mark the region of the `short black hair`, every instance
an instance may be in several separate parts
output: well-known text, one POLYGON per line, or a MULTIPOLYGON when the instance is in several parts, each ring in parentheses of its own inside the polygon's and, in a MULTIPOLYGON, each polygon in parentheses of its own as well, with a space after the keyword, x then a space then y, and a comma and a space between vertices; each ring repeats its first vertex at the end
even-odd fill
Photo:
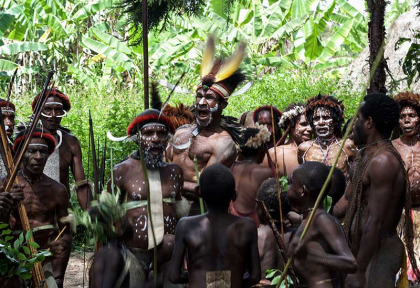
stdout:
POLYGON ((389 138, 393 130, 398 123, 399 119, 399 106, 397 102, 393 99, 384 94, 380 93, 374 93, 368 95, 364 97, 364 104, 360 107, 359 111, 365 120, 370 116, 375 124, 376 129, 380 132, 383 137, 389 138))
MULTIPOLYGON (((280 214, 279 210, 280 210, 279 206, 277 186, 277 182, 276 178, 267 178, 261 185, 258 191, 257 199, 264 202, 269 212, 272 219, 279 221, 280 214)), ((287 196, 287 192, 282 192, 281 194, 282 216, 285 217, 291 210, 287 196)))
POLYGON ((200 189, 203 199, 209 208, 220 207, 228 207, 230 202, 234 198, 235 194, 235 180, 231 172, 228 168, 221 164, 214 164, 204 169, 200 176, 200 189))
MULTIPOLYGON (((317 198, 328 176, 330 170, 328 166, 320 162, 308 161, 298 166, 293 172, 292 176, 294 182, 296 181, 300 184, 305 186, 309 191, 312 198, 317 198)), ((326 191, 329 191, 331 186, 331 180, 327 187, 326 191)), ((323 200, 327 195, 327 193, 324 193, 323 200)))
POLYGON ((346 188, 346 179, 344 174, 340 169, 336 168, 335 168, 332 175, 331 182, 331 186, 328 195, 332 198, 332 202, 333 204, 337 203, 344 193, 346 188))

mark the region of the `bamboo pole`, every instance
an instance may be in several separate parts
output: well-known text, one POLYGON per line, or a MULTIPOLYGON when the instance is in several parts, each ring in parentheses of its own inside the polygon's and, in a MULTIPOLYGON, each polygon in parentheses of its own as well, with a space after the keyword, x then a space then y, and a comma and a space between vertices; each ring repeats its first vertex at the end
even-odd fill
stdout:
MULTIPOLYGON (((324 183, 309 217, 306 225, 300 237, 299 241, 302 242, 313 220, 314 215, 319 205, 321 204, 324 193, 325 195, 326 188, 331 180, 333 172, 337 163, 345 142, 351 130, 358 112, 358 109, 354 113, 348 126, 343 137, 342 142, 335 158, 333 165, 332 165, 327 178, 324 183)), ((385 41, 383 41, 380 48, 379 52, 376 56, 375 60, 373 63, 372 68, 370 72, 367 84, 365 88, 359 97, 359 102, 358 107, 362 104, 364 96, 366 95, 367 88, 370 84, 380 61, 384 53, 385 41)), ((278 283, 275 288, 279 288, 281 283, 285 278, 287 271, 294 259, 292 254, 286 265, 278 283)))
POLYGON ((144 81, 144 109, 148 109, 149 107, 149 79, 148 58, 148 17, 147 0, 142 0, 142 26, 143 48, 143 59, 144 81))

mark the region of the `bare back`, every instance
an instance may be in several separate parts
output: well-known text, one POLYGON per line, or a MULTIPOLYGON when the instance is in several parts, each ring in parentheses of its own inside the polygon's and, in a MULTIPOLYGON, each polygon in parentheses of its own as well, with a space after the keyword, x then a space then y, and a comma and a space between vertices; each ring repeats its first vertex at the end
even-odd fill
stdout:
MULTIPOLYGON (((298 147, 293 143, 291 144, 287 144, 275 147, 276 153, 274 152, 274 148, 269 149, 269 154, 273 162, 277 162, 278 171, 279 175, 290 175, 297 166, 299 165, 298 160, 298 147)), ((267 156, 265 158, 262 165, 269 168, 267 156)))
POLYGON ((235 179, 237 196, 236 200, 234 201, 235 209, 244 214, 249 214, 255 211, 255 201, 258 190, 263 181, 267 179, 272 176, 272 171, 269 167, 264 167, 254 162, 250 162, 246 161, 239 161, 235 162, 231 170, 233 175, 235 179))
POLYGON ((235 288, 244 287, 249 287, 243 280, 245 272, 249 270, 250 277, 258 282, 260 277, 260 268, 257 243, 257 230, 255 224, 250 220, 225 213, 208 213, 203 215, 183 218, 179 222, 175 238, 176 242, 173 261, 177 263, 175 266, 182 262, 184 253, 180 253, 186 251, 188 256, 187 261, 190 287, 206 287, 206 273, 213 271, 230 271, 231 277, 231 287, 235 288))

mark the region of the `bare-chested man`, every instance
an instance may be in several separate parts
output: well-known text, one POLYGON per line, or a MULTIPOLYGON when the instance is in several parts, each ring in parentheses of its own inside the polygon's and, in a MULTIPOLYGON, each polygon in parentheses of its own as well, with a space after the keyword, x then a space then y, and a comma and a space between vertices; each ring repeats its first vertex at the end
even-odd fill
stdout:
MULTIPOLYGON (((2 115, 5 131, 11 148, 13 145, 13 139, 12 139, 14 131, 15 121, 15 106, 12 102, 2 99, 0 99, 0 107, 2 115)), ((7 177, 7 171, 3 162, 3 160, 1 157, 0 162, 0 178, 2 178, 7 177)))
MULTIPOLYGON (((183 171, 178 165, 163 162, 162 157, 169 138, 169 133, 174 133, 174 128, 169 118, 162 114, 157 109, 147 109, 137 116, 127 128, 127 134, 131 137, 141 136, 135 140, 139 145, 140 152, 138 151, 130 157, 114 167, 113 172, 113 182, 116 188, 120 188, 122 199, 127 199, 127 202, 133 202, 137 203, 135 207, 127 210, 128 227, 132 230, 132 237, 126 239, 124 244, 135 256, 140 266, 138 283, 133 283, 129 285, 141 285, 154 279, 148 279, 149 273, 153 267, 153 249, 155 245, 153 238, 153 233, 150 222, 152 221, 160 260, 158 263, 159 282, 165 281, 162 277, 172 253, 173 243, 173 236, 177 222, 177 213, 182 213, 182 202, 180 193, 183 185, 183 171), (143 170, 140 156, 144 157, 147 173, 147 180, 143 170), (150 200, 152 215, 148 214, 148 200, 150 200), (150 199, 148 199, 147 184, 149 182, 150 199)), ((112 192, 111 181, 108 181, 108 191, 112 192)), ((168 284, 163 284, 165 288, 168 284)))
MULTIPOLYGON (((44 129, 54 136, 57 144, 54 153, 50 156, 46 165, 44 173, 53 179, 63 184, 66 188, 70 198, 69 175, 70 168, 76 182, 76 191, 81 209, 86 210, 92 198, 91 192, 84 171, 82 164, 82 156, 80 144, 77 138, 68 131, 60 126, 61 121, 67 114, 71 107, 70 99, 63 93, 55 88, 46 90, 48 97, 41 113, 41 121, 44 129)), ((34 109, 41 94, 38 94, 32 103, 32 109, 34 109)))
MULTIPOLYGON (((399 153, 405 164, 405 168, 408 174, 410 185, 410 190, 412 209, 412 214, 414 234, 414 250, 416 254, 416 260, 420 262, 420 183, 420 140, 418 136, 420 123, 420 94, 416 94, 411 92, 401 92, 393 98, 398 102, 400 109, 399 128, 402 133, 399 138, 392 141, 392 144, 399 153)), ((413 272, 411 267, 408 267, 409 280, 415 282, 417 278, 413 272)))
POLYGON ((256 125, 245 129, 243 143, 240 148, 240 154, 242 160, 238 160, 232 165, 231 170, 235 179, 237 197, 231 204, 229 208, 229 212, 234 215, 242 217, 248 217, 254 220, 258 228, 259 225, 258 216, 255 209, 256 205, 255 199, 259 188, 262 182, 273 175, 273 171, 269 168, 260 165, 264 157, 266 149, 265 145, 270 139, 271 134, 265 125, 254 124, 256 125))
MULTIPOLYGON (((182 167, 184 174, 184 185, 182 194, 190 200, 195 201, 192 205, 190 215, 195 215, 200 213, 196 191, 197 182, 195 170, 194 159, 197 159, 198 169, 200 172, 206 167, 216 163, 220 163, 228 167, 230 167, 236 159, 237 153, 235 142, 240 143, 241 126, 229 118, 222 116, 223 109, 227 106, 229 97, 240 83, 246 78, 238 69, 237 71, 238 66, 231 68, 234 72, 224 76, 223 80, 219 80, 220 76, 218 72, 223 72, 220 66, 225 67, 232 66, 232 62, 222 64, 223 60, 217 60, 208 64, 203 58, 202 69, 202 81, 199 85, 196 92, 196 100, 194 105, 196 123, 178 128, 173 138, 173 143, 168 149, 168 158, 174 163, 182 167)), ((241 45, 233 59, 237 65, 243 57, 245 52, 245 45, 241 45)), ((214 39, 210 37, 207 45, 206 52, 214 50, 214 39)))
MULTIPOLYGON (((290 184, 288 192, 289 201, 293 208, 300 210, 303 215, 303 220, 295 235, 289 248, 289 252, 295 256, 294 262, 300 282, 305 287, 345 287, 340 285, 341 279, 339 273, 354 273, 357 268, 356 260, 349 248, 345 237, 340 225, 333 216, 329 214, 321 207, 317 207, 313 220, 307 233, 301 243, 299 240, 322 187, 328 176, 329 172, 329 167, 319 162, 309 161, 300 165, 295 169, 290 178, 290 184)), ((369 286, 372 287, 383 287, 381 286, 369 286)))
MULTIPOLYGON (((28 147, 23 156, 21 168, 17 176, 19 183, 23 188, 24 199, 23 201, 29 220, 30 226, 33 232, 34 240, 39 244, 41 249, 45 249, 50 248, 54 258, 59 258, 64 254, 69 254, 71 249, 71 244, 72 234, 65 218, 68 214, 69 201, 66 189, 63 185, 52 179, 43 173, 44 167, 47 161, 48 156, 54 151, 55 145, 54 137, 40 130, 36 129, 28 147), (54 241, 56 228, 60 230, 67 226, 58 240, 54 241)), ((59 280, 64 278, 65 268, 67 263, 57 261, 53 263, 52 259, 47 258, 43 264, 47 284, 49 288, 58 287, 62 287, 62 282, 59 280), (53 279, 57 275, 59 279, 53 279)), ((21 221, 17 209, 11 213, 10 225, 12 230, 17 231, 22 230, 21 221)), ((24 139, 24 133, 18 134, 14 143, 14 149, 16 154, 18 148, 24 139)))
POLYGON ((356 120, 353 127, 353 139, 359 150, 352 173, 351 181, 347 189, 350 189, 349 198, 349 205, 345 216, 344 227, 349 244, 357 260, 358 266, 357 272, 348 276, 346 280, 346 287, 395 287, 395 278, 402 264, 404 255, 404 246, 397 233, 397 227, 404 207, 405 211, 404 235, 409 257, 413 266, 417 270, 412 246, 413 236, 412 223, 410 217, 409 184, 406 179, 407 174, 404 168, 404 162, 389 140, 392 131, 399 121, 399 108, 397 102, 386 95, 380 93, 367 95, 359 108, 356 120))
MULTIPOLYGON (((313 130, 315 135, 315 139, 301 143, 298 148, 298 160, 300 164, 308 161, 317 161, 329 165, 333 164, 341 143, 341 126, 344 121, 344 106, 336 97, 320 94, 308 100, 306 106, 306 117, 313 130)), ((354 158, 356 154, 356 150, 351 140, 347 139, 343 149, 338 160, 336 167, 343 171, 348 178, 350 163, 354 158)))
POLYGON ((200 176, 200 190, 203 198, 208 208, 208 212, 202 215, 182 218, 178 224, 175 237, 175 246, 171 263, 170 274, 170 280, 175 283, 189 283, 190 287, 198 288, 203 287, 230 287, 235 288, 250 287, 260 281, 260 266, 257 242, 257 230, 255 224, 250 219, 242 218, 232 215, 227 212, 230 201, 235 198, 235 180, 229 169, 220 164, 215 164, 205 169, 200 176), (185 255, 187 260, 188 273, 182 273, 185 255), (246 278, 244 272, 248 272, 246 278))
MULTIPOLYGON (((71 107, 70 99, 63 93, 55 88, 46 90, 48 97, 43 107, 40 118, 44 129, 53 136, 56 142, 56 148, 53 154, 50 155, 44 169, 44 173, 49 177, 64 185, 68 194, 66 198, 70 198, 69 173, 71 170, 76 182, 76 191, 80 207, 85 211, 92 199, 90 188, 86 179, 82 163, 82 156, 80 144, 77 138, 67 130, 60 127, 61 119, 66 116, 71 107)), ((54 266, 67 265, 70 255, 62 254, 60 260, 54 255, 54 262, 62 262, 54 266)), ((41 94, 38 94, 32 103, 32 109, 34 110, 36 105, 41 94)), ((64 274, 61 276, 55 275, 58 282, 64 282, 64 274)))
MULTIPOLYGON (((292 103, 284 111, 280 119, 279 125, 285 134, 282 138, 285 140, 288 135, 288 139, 286 143, 280 143, 280 145, 276 147, 276 154, 273 147, 268 152, 273 162, 277 162, 278 171, 279 175, 289 175, 299 164, 297 155, 298 151, 298 147, 302 142, 310 140, 312 135, 312 129, 305 117, 305 108, 303 104, 299 103, 298 104, 292 103)), ((269 166, 267 156, 262 164, 265 166, 269 166)))
POLYGON ((265 106, 261 106, 254 110, 253 115, 253 119, 254 123, 256 123, 267 126, 268 130, 271 134, 270 141, 266 145, 268 150, 274 146, 273 140, 274 134, 277 142, 281 137, 282 135, 279 123, 282 114, 276 107, 269 105, 265 106), (273 111, 274 121, 274 128, 273 125, 273 119, 271 111, 273 111))

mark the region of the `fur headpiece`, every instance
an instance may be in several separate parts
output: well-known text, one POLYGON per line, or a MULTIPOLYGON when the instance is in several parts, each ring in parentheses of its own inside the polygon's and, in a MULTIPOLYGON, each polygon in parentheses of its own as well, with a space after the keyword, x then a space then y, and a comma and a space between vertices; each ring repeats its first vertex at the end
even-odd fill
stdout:
POLYGON ((136 117, 129 125, 127 129, 127 135, 132 136, 137 134, 137 129, 141 129, 145 125, 151 123, 159 123, 163 124, 168 127, 170 133, 174 134, 175 130, 174 126, 171 120, 160 112, 162 103, 158 94, 157 87, 157 83, 152 83, 151 91, 152 103, 152 108, 145 110, 136 117))
POLYGON ((243 147, 254 148, 252 149, 257 149, 270 140, 271 134, 268 130, 267 126, 256 123, 252 126, 244 129, 244 143, 243 147))
POLYGON ((274 122, 277 123, 282 115, 282 112, 275 107, 270 105, 264 105, 266 106, 261 106, 254 110, 253 115, 253 119, 255 123, 258 122, 258 119, 260 112, 264 111, 268 111, 271 115, 271 107, 273 110, 274 118, 274 122))
POLYGON ((176 129, 181 126, 186 124, 190 124, 194 122, 194 116, 189 107, 183 104, 184 103, 180 103, 173 106, 169 105, 169 104, 164 108, 163 113, 165 115, 170 119, 173 124, 175 129, 176 129))
POLYGON ((245 79, 245 75, 238 70, 239 67, 245 55, 246 47, 246 43, 241 43, 234 54, 228 59, 214 59, 215 49, 215 41, 214 36, 210 35, 208 39, 206 49, 205 49, 201 66, 201 82, 196 90, 204 89, 204 91, 211 90, 224 99, 226 102, 230 96, 239 84, 245 79))
MULTIPOLYGON (((45 90, 47 91, 45 92, 48 97, 57 97, 61 99, 63 103, 63 109, 68 112, 70 110, 71 106, 71 104, 69 98, 62 92, 54 87, 50 89, 45 90)), ((33 112, 35 109, 35 107, 41 95, 41 93, 39 93, 35 98, 31 104, 33 112)))
POLYGON ((321 107, 325 107, 331 112, 331 116, 334 120, 334 129, 336 137, 341 137, 341 126, 344 122, 344 106, 341 101, 340 101, 335 97, 327 95, 318 94, 318 95, 314 97, 307 100, 306 105, 306 116, 311 127, 315 130, 313 123, 313 116, 317 108, 321 107))
MULTIPOLYGON (((35 128, 31 139, 37 138, 41 138, 47 141, 48 149, 48 151, 50 155, 54 152, 56 144, 54 137, 50 134, 45 132, 39 128, 35 128)), ((14 142, 13 149, 13 150, 16 154, 21 147, 20 146, 22 141, 27 138, 27 135, 25 134, 25 130, 21 130, 16 136, 16 138, 14 142)))
POLYGON ((394 100, 397 101, 400 107, 400 111, 403 107, 409 106, 414 108, 417 112, 418 116, 420 116, 420 94, 418 94, 411 92, 401 92, 394 97, 394 100))
POLYGON ((4 99, 0 99, 0 106, 1 110, 11 110, 15 111, 16 109, 15 110, 15 105, 11 102, 4 99))
POLYGON ((297 117, 305 112, 305 107, 302 103, 294 104, 293 102, 290 106, 285 109, 280 119, 279 123, 278 123, 281 129, 286 130, 290 123, 293 127, 296 123, 296 117, 297 117))

